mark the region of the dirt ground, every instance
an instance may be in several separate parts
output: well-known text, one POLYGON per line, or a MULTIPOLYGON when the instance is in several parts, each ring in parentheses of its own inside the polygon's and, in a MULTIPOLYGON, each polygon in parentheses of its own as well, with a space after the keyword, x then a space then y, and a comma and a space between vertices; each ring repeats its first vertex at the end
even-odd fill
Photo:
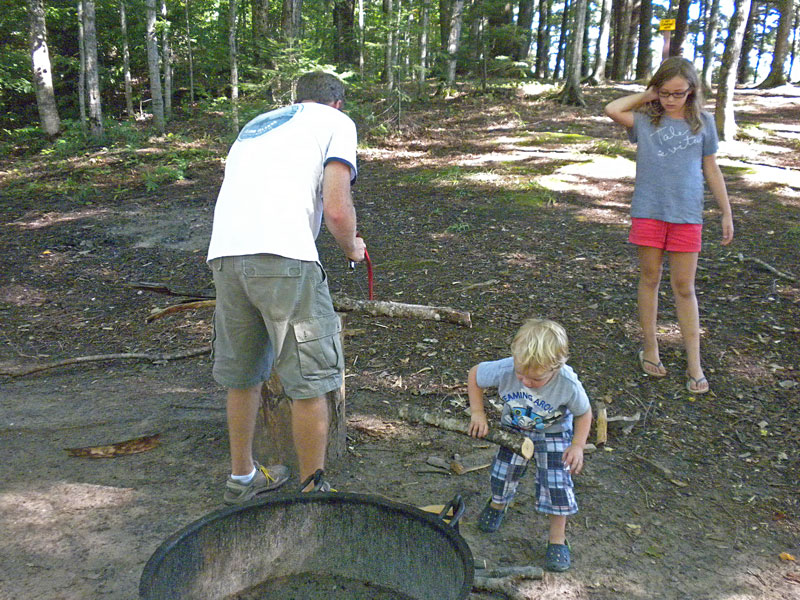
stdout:
MULTIPOLYGON (((426 472, 427 457, 460 455, 467 466, 488 463, 495 449, 488 443, 398 419, 396 407, 411 403, 455 416, 466 416, 465 373, 474 362, 507 356, 508 341, 524 318, 535 315, 558 319, 571 335, 571 361, 594 403, 604 402, 610 415, 641 416, 629 433, 611 428, 607 444, 590 455, 576 486, 581 511, 568 524, 574 568, 519 585, 520 594, 531 599, 775 600, 800 597, 800 543, 800 292, 798 258, 800 199, 800 92, 790 87, 766 93, 748 89, 737 95, 737 119, 744 125, 745 140, 724 144, 719 154, 732 199, 737 234, 732 247, 719 246, 719 218, 711 198, 697 284, 703 330, 703 354, 712 394, 694 397, 683 388, 685 364, 666 272, 661 299, 662 357, 670 375, 660 381, 641 374, 635 360, 639 344, 635 307, 637 264, 626 239, 633 168, 632 149, 601 111, 603 104, 631 87, 588 89, 586 109, 567 108, 521 91, 490 97, 468 94, 404 111, 399 134, 362 149, 355 200, 374 267, 376 299, 452 307, 471 312, 472 329, 446 323, 348 315, 346 340, 348 452, 329 466, 328 477, 342 491, 376 494, 417 506, 442 503, 461 493, 468 507, 460 530, 476 557, 494 565, 543 565, 547 519, 534 511, 530 473, 498 533, 479 533, 474 522, 488 494, 488 469, 461 475, 426 472)), ((110 184, 128 168, 119 153, 99 151, 61 165, 45 157, 4 165, 0 174, 0 371, 0 599, 134 599, 144 563, 167 536, 219 507, 229 466, 222 390, 213 382, 208 354, 177 360, 118 359, 77 363, 22 376, 9 374, 38 364, 101 354, 176 354, 208 345, 211 310, 179 313, 147 324, 148 313, 178 300, 128 286, 134 281, 161 281, 180 288, 205 289, 212 281, 204 260, 224 147, 216 159, 192 165, 185 180, 154 190, 110 184), (160 444, 146 452, 105 459, 73 458, 64 449, 111 443, 160 433, 160 444), (97 190, 88 200, 57 194, 26 193, 33 185, 81 174, 95 178, 97 190)), ((333 290, 359 299, 366 295, 366 270, 361 266, 351 273, 324 231, 319 242, 333 290)), ((160 141, 152 153, 182 142, 160 141)), ((496 597, 474 592, 472 600, 496 597)))

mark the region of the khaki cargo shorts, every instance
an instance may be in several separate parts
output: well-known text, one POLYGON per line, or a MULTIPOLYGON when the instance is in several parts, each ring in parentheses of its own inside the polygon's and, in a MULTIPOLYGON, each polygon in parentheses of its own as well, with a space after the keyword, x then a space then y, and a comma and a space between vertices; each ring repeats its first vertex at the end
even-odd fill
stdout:
POLYGON ((209 262, 216 287, 216 306, 213 323, 213 378, 225 388, 244 389, 252 387, 268 379, 273 365, 288 397, 294 399, 315 398, 340 387, 343 380, 344 357, 340 337, 341 323, 333 308, 325 272, 320 264, 267 254, 217 258, 209 262))

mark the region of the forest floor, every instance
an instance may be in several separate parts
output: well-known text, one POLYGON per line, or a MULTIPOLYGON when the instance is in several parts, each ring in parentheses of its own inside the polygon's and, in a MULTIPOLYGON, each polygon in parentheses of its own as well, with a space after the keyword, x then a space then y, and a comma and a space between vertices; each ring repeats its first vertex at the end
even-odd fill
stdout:
MULTIPOLYGON (((603 402, 612 416, 641 416, 630 432, 611 429, 607 443, 588 456, 584 473, 575 479, 581 512, 568 522, 574 568, 518 585, 528 599, 782 600, 800 597, 800 527, 800 260, 800 124, 800 89, 740 90, 735 106, 745 139, 723 144, 718 155, 731 196, 736 227, 733 245, 720 246, 719 215, 710 196, 697 282, 704 362, 712 393, 695 397, 684 389, 685 362, 666 273, 661 295, 660 337, 668 378, 643 376, 634 357, 640 346, 636 313, 637 262, 626 238, 634 169, 633 149, 601 110, 604 103, 636 87, 619 85, 586 89, 587 108, 562 107, 547 96, 518 90, 490 95, 467 93, 404 106, 398 133, 362 149, 355 195, 362 230, 374 264, 376 299, 458 308, 472 313, 472 328, 439 322, 348 315, 346 342, 348 452, 329 466, 328 477, 340 491, 375 494, 416 506, 440 504, 460 493, 468 506, 460 529, 474 556, 494 565, 543 564, 547 519, 534 511, 530 473, 499 532, 489 535, 477 531, 475 520, 488 495, 488 468, 461 475, 425 472, 428 456, 450 459, 457 452, 468 466, 490 462, 495 447, 459 434, 401 421, 395 408, 406 403, 466 418, 466 372, 479 361, 506 356, 510 336, 531 315, 558 319, 571 335, 571 363, 594 402, 603 402)), ((65 161, 46 155, 11 158, 0 168, 0 372, 0 600, 134 599, 144 563, 167 536, 220 506, 224 482, 229 469, 223 391, 213 382, 208 354, 180 360, 117 359, 79 363, 13 377, 15 370, 83 356, 140 353, 156 356, 204 348, 210 340, 210 309, 182 312, 146 324, 148 314, 177 300, 128 286, 133 281, 157 281, 188 289, 207 289, 212 281, 204 260, 226 147, 200 134, 193 138, 185 133, 154 141, 148 150, 102 150, 65 161), (71 456, 64 449, 106 444, 158 433, 160 443, 148 451, 101 460, 71 456), (149 157, 179 150, 192 159, 183 179, 168 185, 143 185, 149 157)), ((333 291, 362 299, 366 293, 366 270, 351 272, 326 231, 319 242, 333 291)), ((215 128, 212 115, 193 124, 199 133, 215 128)))

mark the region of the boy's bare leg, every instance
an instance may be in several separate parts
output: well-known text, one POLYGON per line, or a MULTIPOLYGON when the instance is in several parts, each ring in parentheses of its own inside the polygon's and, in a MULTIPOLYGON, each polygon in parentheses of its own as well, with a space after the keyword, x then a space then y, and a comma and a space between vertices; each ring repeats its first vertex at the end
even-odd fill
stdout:
POLYGON ((643 336, 643 355, 646 360, 657 365, 660 361, 657 333, 658 294, 662 273, 663 250, 653 247, 639 246, 638 251, 640 267, 640 276, 637 294, 639 318, 643 336))
POLYGON ((227 417, 232 470, 232 475, 249 475, 253 469, 252 448, 257 414, 260 404, 261 383, 254 387, 243 389, 229 389, 227 396, 227 417))
POLYGON ((566 537, 565 533, 567 518, 565 515, 549 515, 549 542, 555 544, 565 544, 566 537))
POLYGON ((695 280, 698 257, 698 253, 678 252, 669 252, 671 286, 675 299, 676 311, 687 355, 687 370, 689 375, 696 379, 704 378, 700 357, 700 336, 699 313, 695 289, 695 280))
POLYGON ((300 480, 303 481, 320 469, 324 468, 326 454, 329 421, 327 399, 323 396, 309 399, 293 400, 292 405, 292 427, 295 446, 300 472, 300 480))

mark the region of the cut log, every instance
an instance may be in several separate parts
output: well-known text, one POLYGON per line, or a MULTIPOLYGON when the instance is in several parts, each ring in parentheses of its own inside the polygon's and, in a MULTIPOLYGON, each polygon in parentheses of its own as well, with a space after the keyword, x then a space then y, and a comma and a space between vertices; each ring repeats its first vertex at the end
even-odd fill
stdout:
POLYGON ((597 414, 596 421, 596 445, 599 446, 605 444, 607 440, 607 435, 608 419, 606 405, 602 402, 596 402, 596 409, 597 414))
MULTIPOLYGON (((403 405, 398 412, 399 416, 405 420, 424 423, 445 430, 463 434, 469 436, 469 422, 462 419, 431 413, 413 406, 403 405)), ((529 460, 533 457, 534 446, 533 441, 525 435, 505 430, 493 429, 483 439, 507 448, 529 460)))
POLYGON ((476 568, 475 573, 475 577, 492 578, 498 578, 511 576, 522 579, 542 579, 544 574, 541 567, 529 565, 523 566, 515 566, 488 568, 476 568))
POLYGON ((470 313, 447 307, 409 304, 386 301, 364 300, 358 300, 335 294, 332 298, 335 310, 343 312, 363 312, 375 316, 398 317, 449 322, 471 328, 471 320, 470 313))
POLYGON ((527 600, 528 596, 517 589, 515 584, 522 578, 510 576, 508 577, 496 578, 474 577, 472 591, 482 591, 502 594, 511 600, 527 600))
MULTIPOLYGON (((332 298, 334 309, 338 312, 362 312, 374 316, 412 318, 424 320, 445 321, 471 328, 471 313, 447 307, 409 304, 385 301, 356 300, 335 294, 332 298)), ((181 303, 154 311, 145 319, 148 323, 167 315, 183 311, 215 306, 215 299, 181 303)))

